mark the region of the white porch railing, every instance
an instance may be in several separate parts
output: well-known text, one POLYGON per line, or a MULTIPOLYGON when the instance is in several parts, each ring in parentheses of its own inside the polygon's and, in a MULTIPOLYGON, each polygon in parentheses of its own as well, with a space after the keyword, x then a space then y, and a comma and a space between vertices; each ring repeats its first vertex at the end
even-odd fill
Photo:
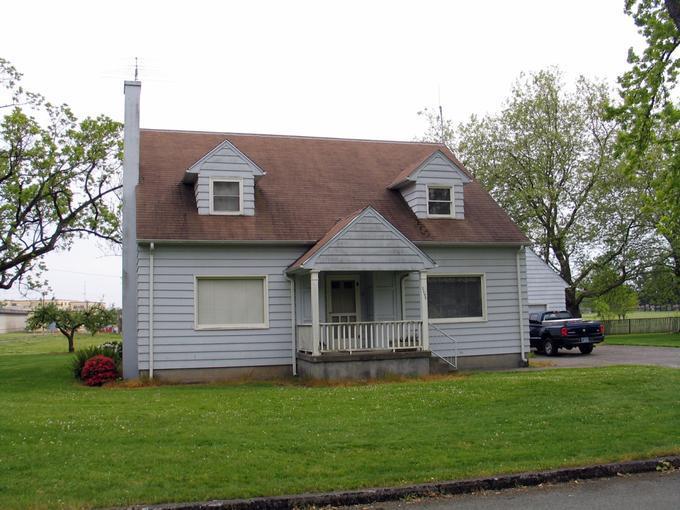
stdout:
POLYGON ((405 320, 399 321, 354 322, 342 323, 320 323, 320 352, 343 352, 385 350, 416 349, 423 349, 422 320, 405 320))

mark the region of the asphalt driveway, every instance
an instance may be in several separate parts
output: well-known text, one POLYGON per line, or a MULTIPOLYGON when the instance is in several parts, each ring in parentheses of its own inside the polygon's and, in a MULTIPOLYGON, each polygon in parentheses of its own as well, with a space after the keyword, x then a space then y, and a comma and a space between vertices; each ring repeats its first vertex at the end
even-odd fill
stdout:
POLYGON ((654 365, 675 368, 680 368, 680 348, 629 346, 610 345, 604 344, 597 345, 591 355, 582 355, 577 349, 567 350, 560 350, 558 356, 548 356, 537 354, 530 360, 540 367, 595 367, 611 365, 631 364, 642 365, 654 365))
POLYGON ((548 484, 536 487, 512 489, 496 492, 486 492, 464 495, 405 501, 383 503, 371 505, 350 507, 350 510, 491 510, 572 510, 587 509, 610 510, 636 510, 640 509, 655 510, 677 510, 680 506, 680 471, 665 473, 648 473, 612 478, 589 480, 554 485, 548 484))

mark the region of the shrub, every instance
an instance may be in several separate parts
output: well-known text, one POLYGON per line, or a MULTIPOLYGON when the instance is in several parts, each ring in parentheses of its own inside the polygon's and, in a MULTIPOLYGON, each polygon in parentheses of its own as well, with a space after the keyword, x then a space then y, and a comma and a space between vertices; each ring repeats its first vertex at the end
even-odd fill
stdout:
POLYGON ((121 371, 123 342, 117 341, 111 341, 96 346, 92 346, 76 351, 72 364, 72 368, 73 374, 76 379, 81 379, 81 375, 86 362, 91 358, 100 355, 108 357, 112 359, 116 366, 116 370, 120 373, 121 371))
POLYGON ((96 355, 86 361, 81 374, 81 379, 89 386, 100 386, 107 382, 116 380, 118 377, 118 371, 115 363, 112 358, 102 355, 96 355))

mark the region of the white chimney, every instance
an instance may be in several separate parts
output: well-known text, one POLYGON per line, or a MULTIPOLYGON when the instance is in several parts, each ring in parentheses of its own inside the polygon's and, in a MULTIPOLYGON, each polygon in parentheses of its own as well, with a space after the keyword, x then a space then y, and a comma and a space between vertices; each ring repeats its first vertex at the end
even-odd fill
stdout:
POLYGON ((136 224, 136 199, 135 190, 139 180, 140 126, 140 103, 141 81, 125 81, 124 86, 125 105, 124 122, 123 190, 122 204, 122 285, 123 325, 123 375, 125 379, 138 377, 137 318, 137 260, 138 254, 136 224))

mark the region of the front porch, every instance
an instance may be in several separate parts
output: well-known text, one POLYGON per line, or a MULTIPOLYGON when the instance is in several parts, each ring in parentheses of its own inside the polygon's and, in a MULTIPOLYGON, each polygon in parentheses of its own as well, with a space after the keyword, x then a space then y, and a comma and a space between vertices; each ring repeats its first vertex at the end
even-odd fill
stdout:
MULTIPOLYGON (((350 370, 346 377, 359 377, 366 373, 422 373, 429 358, 429 337, 427 293, 427 271, 437 265, 372 207, 367 207, 341 220, 315 245, 288 268, 288 274, 294 281, 295 305, 295 348, 300 361, 301 375, 306 375, 303 367, 325 365, 329 363, 371 366, 368 370, 350 370), (417 369, 409 368, 415 362, 417 369)), ((325 369, 324 373, 347 373, 325 369)))
POLYGON ((426 295, 427 276, 425 272, 372 271, 351 273, 328 271, 311 271, 307 274, 298 274, 295 279, 298 308, 296 316, 296 348, 298 352, 318 356, 334 353, 350 354, 374 352, 429 351, 429 337, 427 329, 422 326, 427 323, 427 299, 417 299, 417 310, 412 303, 407 304, 407 284, 421 295, 426 295))
POLYGON ((352 273, 336 271, 312 271, 295 275, 296 301, 297 305, 295 341, 299 374, 306 377, 327 379, 376 378, 393 375, 421 376, 429 373, 429 341, 428 328, 422 326, 428 323, 427 300, 419 298, 426 295, 427 276, 425 272, 387 271, 360 271, 352 273))

